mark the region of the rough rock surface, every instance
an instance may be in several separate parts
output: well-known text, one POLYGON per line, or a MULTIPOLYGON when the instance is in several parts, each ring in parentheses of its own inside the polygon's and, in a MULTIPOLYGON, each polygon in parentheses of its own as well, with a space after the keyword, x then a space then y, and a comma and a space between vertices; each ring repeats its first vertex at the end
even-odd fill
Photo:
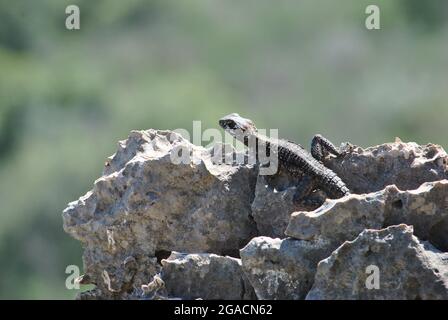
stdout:
POLYGON ((353 242, 346 242, 328 257, 319 263, 313 287, 306 299, 448 299, 448 253, 442 253, 428 243, 422 243, 414 236, 412 227, 403 224, 397 226, 393 226, 380 230, 364 230, 353 242), (375 286, 374 272, 378 272, 377 286, 375 286), (377 271, 372 271, 370 266, 378 267, 377 271))
POLYGON ((390 186, 381 191, 369 194, 358 195, 354 194, 338 200, 329 200, 322 206, 314 211, 308 212, 296 212, 292 214, 286 232, 288 236, 303 240, 322 239, 340 244, 346 240, 352 240, 366 228, 377 229, 391 225, 403 223, 414 226, 415 233, 420 239, 429 241, 443 251, 448 251, 448 180, 424 183, 417 190, 401 191, 394 186, 390 186))
POLYGON ((280 172, 273 176, 269 176, 259 175, 257 179, 255 197, 252 203, 252 215, 257 225, 260 234, 264 236, 283 238, 285 230, 288 224, 291 213, 295 211, 308 211, 316 209, 319 205, 314 204, 321 202, 325 199, 325 194, 321 191, 316 191, 309 196, 304 198, 300 203, 294 202, 294 196, 298 190, 297 185, 301 178, 293 177, 284 172, 280 172), (314 200, 312 204, 307 203, 310 198, 314 200))
MULTIPOLYGON (((448 251, 448 157, 441 147, 430 144, 423 146, 399 141, 365 149, 346 144, 344 148, 346 152, 341 158, 327 157, 324 162, 344 180, 355 194, 336 200, 327 200, 320 208, 310 207, 306 199, 301 203, 293 203, 299 178, 293 178, 281 173, 274 176, 258 176, 257 165, 217 164, 216 160, 242 155, 233 150, 221 154, 222 144, 211 150, 193 145, 172 131, 151 130, 133 131, 127 140, 119 142, 117 152, 107 160, 102 177, 95 181, 93 189, 78 200, 70 203, 63 213, 64 230, 83 244, 84 275, 77 280, 84 284, 96 284, 96 289, 80 294, 79 299, 219 299, 302 299, 308 294, 309 299, 344 298, 446 298, 442 290, 446 287, 446 255, 436 250, 448 251), (368 262, 378 262, 386 270, 382 281, 391 281, 375 296, 360 287, 367 275, 359 267, 368 262), (401 223, 413 225, 417 239, 407 227, 396 227, 378 231, 372 231, 401 223), (394 283, 401 286, 395 295, 389 293, 394 283), (392 274, 399 270, 404 273, 393 283, 392 274), (352 268, 352 274, 347 274, 339 264, 352 268), (424 276, 413 281, 420 271, 424 276)), ((323 193, 316 190, 310 197, 324 201, 323 193)))
MULTIPOLYGON (((340 148, 346 152, 342 157, 327 156, 324 163, 341 177, 353 193, 358 194, 369 193, 382 190, 389 185, 395 185, 402 190, 416 189, 423 183, 437 180, 448 179, 448 156, 442 147, 433 144, 429 144, 421 146, 413 142, 403 143, 398 139, 393 143, 388 143, 364 149, 347 143, 342 144, 340 148)), ((258 176, 255 198, 252 207, 253 216, 262 235, 273 237, 284 237, 284 232, 289 220, 289 215, 295 211, 311 211, 318 208, 293 203, 293 197, 296 191, 297 179, 288 177, 281 172, 273 177, 258 176)), ((317 199, 321 198, 323 194, 317 193, 317 199)))
POLYGON ((378 191, 389 185, 395 185, 402 190, 415 189, 425 182, 435 181, 444 179, 448 179, 448 155, 441 146, 433 144, 419 145, 414 142, 410 142, 406 143, 397 138, 395 142, 391 143, 387 143, 364 149, 347 143, 342 146, 342 149, 346 151, 345 156, 339 158, 329 157, 324 161, 325 165, 329 167, 339 175, 347 185, 352 192, 357 194, 368 193, 378 191))
POLYGON ((255 294, 241 268, 241 260, 239 259, 226 256, 219 256, 215 254, 185 254, 173 252, 169 258, 162 260, 163 269, 161 276, 165 284, 169 297, 175 297, 183 299, 212 299, 237 300, 256 299, 255 294))
POLYGON ((291 239, 274 239, 267 237, 256 237, 249 242, 240 252, 242 261, 243 269, 247 275, 254 289, 258 299, 273 299, 277 300, 294 299, 304 299, 313 284, 314 276, 318 262, 329 255, 331 251, 329 244, 322 241, 303 241, 291 239))
POLYGON ((90 280, 100 288, 104 295, 118 296, 144 283, 158 270, 155 257, 161 252, 173 250, 187 252, 212 252, 220 254, 234 254, 256 234, 256 227, 251 216, 251 205, 254 195, 257 171, 250 165, 215 165, 212 151, 193 145, 179 135, 168 131, 132 131, 128 139, 119 143, 117 152, 106 163, 103 176, 95 181, 94 188, 77 201, 70 203, 63 213, 64 230, 85 245, 84 260, 85 270, 90 280), (176 164, 176 155, 189 155, 186 161, 176 164))
POLYGON ((283 237, 291 213, 298 210, 303 209, 296 206, 293 202, 294 195, 297 190, 296 186, 299 181, 299 179, 280 174, 273 177, 259 175, 257 179, 255 197, 252 206, 252 215, 256 223, 260 234, 271 237, 283 237))

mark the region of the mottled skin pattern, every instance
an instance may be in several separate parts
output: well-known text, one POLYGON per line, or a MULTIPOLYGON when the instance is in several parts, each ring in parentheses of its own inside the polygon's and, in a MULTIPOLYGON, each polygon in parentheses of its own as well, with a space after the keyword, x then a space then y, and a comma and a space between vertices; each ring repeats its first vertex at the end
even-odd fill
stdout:
POLYGON ((324 166, 322 161, 329 153, 337 156, 341 155, 340 151, 329 141, 320 135, 317 135, 313 138, 311 148, 311 154, 300 145, 290 141, 281 139, 273 139, 258 133, 254 123, 249 119, 244 118, 235 113, 220 118, 219 123, 222 128, 247 146, 251 145, 247 142, 251 139, 256 139, 257 145, 265 145, 268 157, 271 150, 271 146, 277 146, 279 170, 284 170, 293 176, 302 177, 297 189, 299 193, 295 198, 302 199, 311 193, 314 189, 319 189, 325 192, 329 198, 339 198, 349 194, 350 192, 343 181, 330 169, 324 166))

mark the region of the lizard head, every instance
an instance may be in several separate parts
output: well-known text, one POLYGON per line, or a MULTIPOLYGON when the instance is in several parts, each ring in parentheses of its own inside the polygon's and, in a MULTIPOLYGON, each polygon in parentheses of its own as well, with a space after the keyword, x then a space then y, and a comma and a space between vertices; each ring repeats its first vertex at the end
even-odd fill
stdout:
POLYGON ((241 117, 238 113, 233 113, 224 117, 219 120, 219 125, 227 132, 239 140, 243 141, 245 136, 249 136, 256 133, 257 129, 252 121, 252 120, 245 118, 241 117))

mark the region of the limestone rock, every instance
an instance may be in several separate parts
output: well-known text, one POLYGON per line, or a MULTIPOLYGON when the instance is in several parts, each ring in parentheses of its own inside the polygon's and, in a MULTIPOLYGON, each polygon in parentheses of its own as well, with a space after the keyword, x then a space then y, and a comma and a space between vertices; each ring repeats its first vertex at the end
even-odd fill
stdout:
MULTIPOLYGON (((442 147, 433 144, 419 145, 413 142, 405 143, 397 141, 392 143, 387 143, 365 149, 346 143, 341 146, 345 153, 342 157, 327 156, 323 163, 339 175, 353 193, 358 194, 370 193, 382 190, 389 185, 395 185, 402 190, 416 189, 423 183, 437 180, 448 179, 448 156, 442 147)), ((293 198, 300 178, 289 177, 281 172, 274 176, 258 176, 255 198, 252 204, 252 213, 261 235, 272 237, 284 237, 284 232, 288 223, 290 214, 295 211, 311 211, 316 209, 320 206, 306 204, 309 199, 305 199, 303 203, 294 203, 293 198)), ((312 196, 313 200, 325 199, 325 195, 318 191, 312 196)))
POLYGON ((380 230, 365 230, 353 241, 345 243, 331 254, 332 255, 319 263, 313 287, 306 297, 309 299, 448 299, 448 253, 442 253, 429 244, 420 242, 413 234, 413 228, 402 224, 397 226, 393 226, 380 230), (375 271, 380 276, 375 280, 374 275, 375 271))
POLYGON ((440 181, 424 183, 418 189, 406 191, 400 191, 396 188, 390 187, 385 190, 386 204, 384 214, 385 220, 382 226, 386 226, 403 223, 414 226, 414 232, 420 239, 428 241, 442 251, 448 251, 448 180, 442 180, 440 181))
POLYGON ((384 209, 384 203, 381 193, 375 194, 361 195, 353 194, 343 198, 334 200, 332 199, 327 200, 324 205, 313 211, 307 212, 308 211, 295 212, 291 215, 289 224, 285 232, 288 236, 299 239, 308 240, 322 238, 333 242, 340 243, 355 238, 360 232, 366 228, 380 228, 384 221, 383 213, 384 209))
POLYGON ((320 241, 303 241, 291 239, 274 239, 267 237, 256 237, 249 242, 240 252, 242 261, 243 269, 255 291, 256 294, 259 299, 304 299, 313 284, 314 276, 318 262, 329 255, 332 250, 327 243, 320 241))
POLYGON ((347 183, 354 194, 337 200, 327 200, 321 207, 317 208, 326 198, 321 191, 315 190, 299 204, 293 201, 300 179, 281 172, 273 176, 259 176, 257 165, 220 163, 221 159, 246 158, 242 154, 218 144, 213 150, 195 146, 172 131, 150 130, 132 131, 128 139, 119 142, 117 152, 107 160, 102 176, 96 180, 92 190, 67 206, 63 213, 64 230, 84 245, 84 274, 79 281, 96 285, 95 289, 79 294, 79 299, 248 299, 303 299, 313 285, 307 298, 433 298, 445 297, 446 281, 446 256, 436 250, 448 251, 448 190, 447 155, 440 146, 429 144, 425 146, 399 141, 365 149, 346 144, 344 155, 336 158, 329 156, 323 161, 347 183), (359 287, 366 274, 358 270, 368 262, 384 263, 380 267, 391 267, 383 276, 390 282, 375 296, 359 287), (371 231, 400 223, 412 225, 421 242, 404 227, 389 228, 384 231, 371 231), (341 265, 354 269, 353 275, 345 273, 341 265), (395 295, 391 293, 392 284, 399 286, 395 295), (313 286, 317 265, 321 260, 315 282, 313 286), (399 277, 393 283, 392 275, 399 277), (338 247, 331 257, 325 259, 338 247))
POLYGON ((257 225, 260 234, 265 236, 274 237, 283 237, 286 227, 288 223, 290 214, 298 209, 295 206, 293 202, 293 197, 296 191, 295 185, 297 185, 299 179, 290 178, 283 183, 277 183, 273 182, 274 177, 265 176, 259 175, 257 180, 255 196, 252 206, 252 215, 257 225))
POLYGON ((252 299, 256 298, 254 292, 241 268, 241 260, 227 256, 219 256, 215 254, 185 254, 173 252, 169 258, 162 260, 162 271, 161 276, 164 282, 169 296, 185 299, 195 299, 199 298, 206 299, 241 300, 252 299))
POLYGON ((371 147, 365 149, 346 143, 341 148, 347 153, 341 158, 327 157, 324 164, 338 174, 347 185, 352 192, 358 194, 375 192, 381 190, 389 185, 395 185, 402 190, 417 189, 422 183, 446 179, 448 179, 448 155, 441 146, 433 144, 419 145, 414 142, 405 143, 397 138, 396 142, 383 144, 371 147))
POLYGON ((291 176, 283 172, 280 172, 273 176, 268 176, 258 175, 255 193, 255 197, 252 204, 252 215, 256 223, 260 235, 277 238, 275 237, 283 238, 285 230, 288 224, 291 213, 295 211, 308 211, 316 209, 320 204, 319 200, 323 203, 325 196, 322 192, 317 191, 306 197, 299 203, 294 202, 294 196, 298 190, 297 185, 300 181, 300 178, 291 176), (307 203, 310 199, 317 200, 312 202, 311 204, 307 203))
POLYGON ((212 252, 220 254, 237 253, 256 233, 256 227, 251 215, 251 205, 254 195, 257 170, 251 165, 216 164, 216 155, 213 151, 192 144, 177 134, 170 131, 147 130, 131 132, 129 139, 119 142, 117 151, 106 163, 103 176, 95 181, 93 189, 77 201, 70 203, 63 213, 64 230, 83 243, 85 248, 84 257, 85 270, 94 284, 102 290, 105 296, 119 297, 125 292, 132 291, 134 287, 144 285, 159 270, 155 257, 161 252, 174 250, 185 252, 212 252))
POLYGON ((448 251, 448 180, 425 183, 415 190, 401 191, 394 186, 390 186, 381 191, 368 194, 358 195, 354 194, 340 199, 326 201, 324 205, 312 212, 296 212, 292 214, 286 231, 286 235, 299 239, 308 240, 321 238, 328 241, 340 244, 346 240, 352 240, 365 229, 379 229, 390 225, 404 223, 414 226, 416 235, 423 240, 428 240, 442 251, 448 251))
POLYGON ((153 279, 150 283, 141 286, 141 290, 136 290, 135 295, 136 293, 137 298, 141 297, 145 299, 152 300, 167 300, 168 298, 168 292, 167 292, 165 283, 159 274, 156 274, 153 278, 153 279))

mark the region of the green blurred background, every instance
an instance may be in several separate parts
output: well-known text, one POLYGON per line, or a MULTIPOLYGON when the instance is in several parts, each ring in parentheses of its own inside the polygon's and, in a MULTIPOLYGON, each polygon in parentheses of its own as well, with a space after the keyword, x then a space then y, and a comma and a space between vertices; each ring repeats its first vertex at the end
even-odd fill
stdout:
POLYGON ((307 146, 313 134, 322 133, 337 143, 348 140, 363 147, 393 140, 396 136, 421 143, 433 142, 447 146, 448 86, 448 1, 440 0, 380 0, 232 1, 54 0, 0 0, 0 298, 73 298, 76 292, 65 289, 65 266, 72 264, 81 265, 81 245, 63 232, 61 214, 67 203, 76 199, 91 188, 94 180, 101 175, 104 159, 115 152, 117 140, 126 138, 130 130, 151 128, 170 129, 192 127, 192 120, 203 120, 203 128, 217 127, 217 119, 232 111, 254 119, 260 128, 280 128, 280 134, 307 146), (65 6, 76 3, 81 9, 81 29, 73 32, 65 29, 65 6), (369 31, 364 26, 366 5, 374 3, 381 8, 381 30, 369 31))

